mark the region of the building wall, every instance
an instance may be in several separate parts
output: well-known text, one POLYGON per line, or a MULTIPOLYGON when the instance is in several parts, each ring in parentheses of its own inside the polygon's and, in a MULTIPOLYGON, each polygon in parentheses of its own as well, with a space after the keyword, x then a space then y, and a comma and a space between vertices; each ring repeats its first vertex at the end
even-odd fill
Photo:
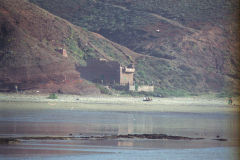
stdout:
POLYGON ((80 71, 81 77, 85 78, 86 79, 97 83, 110 84, 116 84, 125 85, 129 84, 133 85, 133 73, 124 71, 126 68, 121 66, 118 62, 113 61, 109 61, 102 59, 91 59, 87 61, 87 66, 85 67, 79 67, 78 70, 80 71))
POLYGON ((54 49, 58 52, 61 53, 63 57, 68 57, 67 50, 63 48, 54 49))
POLYGON ((133 73, 125 72, 124 71, 123 67, 120 67, 120 83, 121 85, 125 85, 130 84, 128 85, 133 85, 133 73))
POLYGON ((128 88, 129 86, 128 90, 131 91, 135 91, 135 85, 129 85, 128 88))
POLYGON ((142 85, 144 86, 138 86, 138 90, 136 91, 141 92, 141 91, 148 92, 154 92, 154 86, 142 85))
POLYGON ((87 65, 86 67, 78 67, 79 72, 80 70, 81 77, 90 81, 94 81, 92 82, 107 84, 120 83, 119 78, 120 80, 120 74, 119 76, 120 69, 120 65, 118 62, 101 60, 91 59, 92 60, 88 60, 87 65))
POLYGON ((67 50, 66 49, 62 49, 62 54, 64 57, 68 57, 67 52, 67 50))

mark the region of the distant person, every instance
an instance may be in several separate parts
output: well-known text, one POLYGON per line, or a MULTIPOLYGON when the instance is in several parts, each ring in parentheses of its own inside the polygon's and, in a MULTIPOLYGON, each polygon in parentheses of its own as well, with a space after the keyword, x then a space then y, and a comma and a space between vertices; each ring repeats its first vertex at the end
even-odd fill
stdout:
POLYGON ((233 102, 232 97, 229 97, 228 102, 229 105, 232 105, 233 102))
POLYGON ((15 87, 16 93, 18 93, 18 86, 16 84, 15 87))

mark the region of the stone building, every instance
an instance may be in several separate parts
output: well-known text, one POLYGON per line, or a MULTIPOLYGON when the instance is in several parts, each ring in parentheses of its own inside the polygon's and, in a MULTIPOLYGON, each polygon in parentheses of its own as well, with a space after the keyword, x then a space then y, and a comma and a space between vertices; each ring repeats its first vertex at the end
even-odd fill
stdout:
POLYGON ((137 92, 143 92, 141 91, 148 92, 154 92, 154 86, 153 85, 149 86, 151 85, 141 85, 143 86, 138 86, 137 92))
POLYGON ((154 92, 154 85, 140 85, 137 87, 134 86, 136 85, 129 85, 128 88, 129 91, 142 92, 154 92))
POLYGON ((130 65, 126 67, 127 66, 121 66, 120 64, 120 69, 119 74, 120 72, 119 83, 121 85, 125 85, 127 84, 132 85, 134 84, 133 79, 134 74, 135 70, 134 66, 132 65, 130 65))
POLYGON ((78 69, 80 72, 82 77, 90 81, 92 81, 96 83, 101 83, 107 85, 113 84, 128 85, 133 85, 133 78, 135 70, 134 66, 132 65, 126 66, 122 66, 119 62, 113 61, 109 61, 105 59, 91 59, 87 61, 87 66, 85 67, 79 67, 78 69))
POLYGON ((63 48, 60 48, 55 50, 60 53, 63 57, 68 57, 67 50, 63 48))

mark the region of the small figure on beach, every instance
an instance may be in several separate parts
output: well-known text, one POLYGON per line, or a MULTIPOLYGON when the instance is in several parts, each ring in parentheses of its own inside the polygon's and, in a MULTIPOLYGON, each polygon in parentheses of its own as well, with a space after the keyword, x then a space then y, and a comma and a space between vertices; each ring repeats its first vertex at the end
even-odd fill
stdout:
POLYGON ((18 93, 18 86, 17 85, 13 86, 15 87, 16 93, 18 93))
POLYGON ((233 102, 232 97, 229 97, 228 102, 229 105, 232 105, 233 102))

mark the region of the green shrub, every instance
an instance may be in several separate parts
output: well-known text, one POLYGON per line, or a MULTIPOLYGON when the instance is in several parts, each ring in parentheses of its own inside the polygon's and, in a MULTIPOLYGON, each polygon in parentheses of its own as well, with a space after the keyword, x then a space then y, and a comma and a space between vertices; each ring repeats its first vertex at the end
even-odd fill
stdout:
POLYGON ((155 96, 162 97, 183 97, 190 96, 191 94, 191 93, 185 90, 181 89, 168 89, 156 88, 154 94, 155 96))
POLYGON ((49 99, 58 99, 57 95, 55 93, 51 93, 48 98, 49 99))
POLYGON ((99 91, 103 94, 112 95, 112 92, 107 88, 99 84, 96 86, 101 90, 99 91))
POLYGON ((135 91, 137 91, 139 87, 137 83, 135 85, 135 91))

